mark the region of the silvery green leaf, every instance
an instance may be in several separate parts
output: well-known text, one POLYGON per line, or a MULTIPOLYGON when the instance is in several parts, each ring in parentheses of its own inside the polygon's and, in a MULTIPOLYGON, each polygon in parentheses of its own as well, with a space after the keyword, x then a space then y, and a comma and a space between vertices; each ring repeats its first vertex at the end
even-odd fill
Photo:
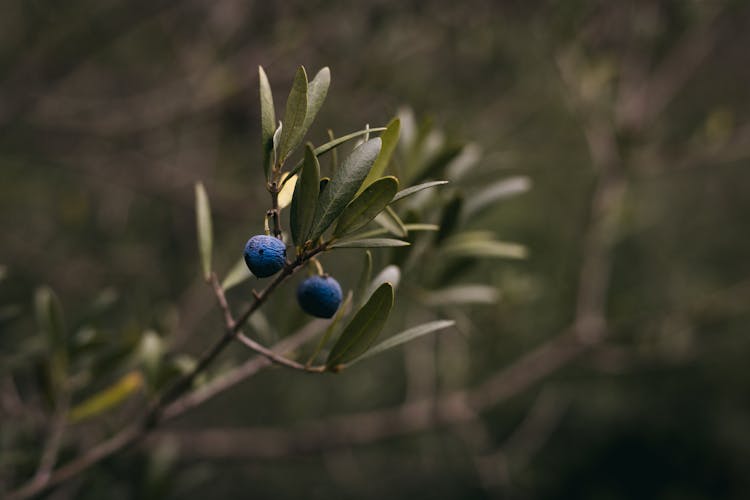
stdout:
POLYGON ((381 142, 380 138, 374 138, 355 149, 342 163, 331 179, 330 183, 326 187, 319 195, 313 223, 309 238, 315 240, 334 222, 354 196, 373 164, 380 150, 381 142))
POLYGON ((261 116, 261 134, 263 154, 263 165, 266 178, 267 180, 270 174, 271 166, 273 160, 272 153, 274 146, 273 135, 274 137, 276 119, 271 88, 266 74, 263 68, 259 65, 258 69, 259 75, 259 88, 261 116))
POLYGON ((320 166, 312 148, 312 145, 308 143, 305 148, 304 162, 297 188, 295 192, 295 202, 292 207, 290 218, 291 229, 294 243, 299 247, 303 246, 309 235, 313 221, 320 191, 320 166))
POLYGON ((386 129, 380 137, 382 141, 382 146, 377 158, 373 166, 358 192, 359 194, 368 186, 384 175, 387 167, 398 142, 400 130, 400 122, 398 118, 394 118, 387 126, 386 129))
POLYGON ((448 184, 449 181, 433 181, 409 187, 402 190, 397 193, 394 197, 391 203, 394 203, 399 200, 426 189, 437 186, 442 185, 448 184))
POLYGON ((398 189, 398 180, 394 177, 390 176, 381 178, 374 182, 351 201, 345 208, 339 217, 334 232, 334 236, 342 236, 362 228, 381 212, 386 208, 398 189))
POLYGON ((306 117, 308 102, 308 82, 306 73, 304 67, 300 66, 296 72, 290 93, 287 99, 284 117, 284 126, 281 132, 276 151, 277 154, 276 163, 283 163, 291 152, 300 144, 304 136, 305 131, 304 126, 306 117))
POLYGON ((405 241, 385 238, 373 238, 369 239, 350 239, 336 241, 329 246, 329 248, 367 248, 390 247, 397 247, 408 246, 411 244, 405 241))
POLYGON ((376 339, 386 322, 394 301, 394 292, 391 283, 384 283, 378 288, 345 328, 331 350, 326 362, 328 368, 335 371, 340 366, 364 354, 376 339))
POLYGON ((395 347, 399 346, 433 332, 445 329, 455 324, 454 320, 437 320, 414 327, 399 333, 374 346, 362 355, 349 363, 348 367, 358 362, 382 353, 395 347))
POLYGON ((384 283, 390 283, 394 289, 398 287, 401 279, 401 271, 399 267, 395 265, 388 265, 380 271, 370 283, 367 290, 364 295, 365 297, 369 297, 372 293, 384 283))
POLYGON ((319 111, 326 97, 330 83, 330 71, 328 67, 323 67, 308 85, 307 92, 307 108, 303 128, 304 130, 303 135, 307 132, 319 111))

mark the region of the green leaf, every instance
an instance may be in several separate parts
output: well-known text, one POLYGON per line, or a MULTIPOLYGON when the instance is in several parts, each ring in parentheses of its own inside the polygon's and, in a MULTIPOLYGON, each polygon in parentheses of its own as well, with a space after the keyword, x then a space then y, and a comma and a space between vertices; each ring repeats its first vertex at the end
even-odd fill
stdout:
POLYGON ((330 82, 330 71, 328 67, 323 67, 316 75, 312 81, 308 84, 307 93, 307 107, 305 119, 303 127, 304 131, 303 134, 307 132, 326 98, 330 82))
POLYGON ((273 160, 272 153, 274 144, 273 137, 276 126, 275 112, 271 88, 266 74, 263 68, 259 65, 258 69, 259 75, 259 87, 261 118, 261 133, 263 156, 263 165, 266 178, 268 181, 273 160))
POLYGON ((367 187, 379 178, 383 176, 390 161, 399 139, 400 127, 400 122, 398 118, 394 118, 387 126, 386 129, 380 137, 382 141, 382 146, 377 158, 373 166, 358 192, 358 194, 362 192, 367 187))
POLYGON ((411 244, 405 241, 385 238, 373 238, 369 239, 343 240, 337 241, 330 245, 329 248, 366 248, 389 247, 397 247, 408 246, 411 244))
MULTIPOLYGON (((355 235, 351 235, 346 238, 347 241, 357 239, 368 239, 377 236, 385 235, 392 231, 385 228, 380 228, 362 232, 355 235)), ((415 224, 405 224, 404 226, 408 232, 411 231, 438 231, 439 225, 431 224, 413 223, 415 224)))
POLYGON ((372 254, 369 250, 365 250, 365 259, 355 292, 358 304, 364 303, 365 294, 371 279, 373 263, 372 254))
POLYGON ((495 183, 475 194, 466 202, 464 209, 463 217, 468 218, 494 203, 528 191, 531 187, 531 180, 525 176, 515 176, 495 183))
POLYGON ((63 348, 66 344, 66 337, 61 304, 57 296, 51 288, 44 286, 36 290, 35 295, 35 313, 38 325, 47 338, 50 346, 54 348, 63 348))
POLYGON ((373 164, 380 150, 381 141, 378 137, 370 140, 356 148, 352 152, 342 163, 340 167, 333 176, 330 182, 321 193, 318 201, 313 224, 309 239, 315 240, 334 222, 354 196, 373 164))
POLYGON ((143 333, 138 350, 138 356, 143 366, 149 386, 152 390, 157 387, 159 380, 161 359, 163 354, 164 349, 162 340, 156 332, 150 330, 143 333))
POLYGON ((240 258, 233 266, 227 274, 221 284, 222 288, 226 291, 242 283, 253 276, 247 267, 244 258, 240 258))
POLYGON ((364 354, 376 339, 386 322, 394 301, 394 292, 391 283, 383 283, 372 295, 367 302, 355 315, 352 320, 345 328, 329 354, 326 365, 329 369, 336 370, 339 365, 346 363, 364 354))
POLYGON ((398 287, 401 279, 401 269, 396 265, 388 265, 380 271, 370 283, 363 297, 369 298, 372 293, 385 283, 390 283, 394 289, 398 287))
POLYGON ((424 292, 421 298, 423 303, 430 306, 461 305, 466 304, 493 304, 497 302, 499 298, 499 292, 495 287, 478 284, 467 284, 443 288, 438 290, 424 292))
POLYGON ((442 250, 445 256, 452 257, 479 257, 500 258, 523 259, 527 257, 527 250, 525 246, 519 244, 499 241, 487 241, 475 240, 461 241, 454 237, 450 243, 445 245, 442 250))
POLYGON ((45 366, 49 380, 51 392, 48 394, 54 402, 59 402, 62 393, 67 392, 68 358, 66 332, 63 318, 62 307, 56 295, 50 288, 45 286, 35 290, 35 315, 39 327, 46 337, 49 347, 49 358, 45 366))
POLYGON ((300 144, 304 136, 305 132, 304 124, 305 124, 308 102, 307 89, 308 91, 308 82, 306 73, 304 67, 300 66, 297 71, 294 80, 290 93, 287 99, 284 118, 283 117, 284 125, 280 135, 278 146, 276 152, 277 153, 276 160, 277 164, 283 163, 291 152, 300 144))
POLYGON ((202 183, 198 182, 195 187, 196 207, 196 218, 199 247, 204 279, 209 280, 211 272, 212 244, 212 232, 211 215, 209 201, 204 187, 202 183))
POLYGON ((377 216, 375 220, 378 224, 390 233, 402 238, 408 237, 408 229, 396 212, 388 205, 385 210, 377 216))
POLYGON ((292 207, 290 218, 290 224, 294 243, 299 247, 303 246, 309 234, 312 225, 320 190, 320 167, 317 158, 314 153, 312 145, 308 143, 305 148, 304 163, 295 192, 295 202, 292 207))
MULTIPOLYGON (((334 150, 339 146, 353 139, 367 134, 371 132, 380 132, 387 129, 380 127, 378 128, 373 128, 360 130, 332 140, 317 147, 314 151, 316 156, 319 157, 328 152, 334 150)), ((290 176, 296 173, 302 168, 303 160, 300 160, 290 172, 290 176)))
POLYGON ((132 371, 122 377, 113 384, 83 401, 71 409, 68 418, 71 423, 77 423, 96 416, 118 405, 135 393, 143 386, 143 378, 141 373, 137 371, 132 371))
POLYGON ((448 184, 449 181, 443 181, 436 181, 428 182, 407 188, 398 192, 394 197, 391 203, 393 203, 418 192, 436 186, 448 184))
POLYGON ((336 329, 337 326, 343 317, 347 315, 351 306, 353 295, 351 291, 349 291, 342 304, 336 312, 332 320, 316 346, 316 347, 309 359, 307 363, 309 365, 313 363, 322 349, 328 342, 336 329))
POLYGON ((390 176, 381 178, 374 182, 346 206, 339 218, 334 232, 334 236, 341 236, 359 229, 367 224, 378 214, 385 209, 390 201, 398 190, 398 180, 394 177, 390 176))
POLYGON ((456 321, 450 320, 437 320, 414 327, 397 334, 374 346, 358 358, 349 363, 348 366, 355 364, 355 363, 374 356, 423 336, 437 331, 442 330, 454 325, 456 321))

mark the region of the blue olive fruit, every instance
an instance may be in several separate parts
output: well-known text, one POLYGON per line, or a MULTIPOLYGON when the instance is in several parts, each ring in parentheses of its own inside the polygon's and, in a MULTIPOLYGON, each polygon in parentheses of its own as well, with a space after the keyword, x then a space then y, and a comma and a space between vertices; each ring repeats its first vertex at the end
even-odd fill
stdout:
POLYGON ((307 313, 313 316, 323 318, 331 318, 337 311, 342 301, 342 290, 338 282, 333 278, 329 276, 321 276, 317 275, 306 279, 299 286, 297 290, 297 297, 300 307, 307 313))
POLYGON ((261 278, 270 276, 276 273, 284 267, 286 260, 286 246, 280 239, 266 235, 256 235, 249 239, 246 244, 244 250, 244 259, 250 271, 257 277, 261 278))

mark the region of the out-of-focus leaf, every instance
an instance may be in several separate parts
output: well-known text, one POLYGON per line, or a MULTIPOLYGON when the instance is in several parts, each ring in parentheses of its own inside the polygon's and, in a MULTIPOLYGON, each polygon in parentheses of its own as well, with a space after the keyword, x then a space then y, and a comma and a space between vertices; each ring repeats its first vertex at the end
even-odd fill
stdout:
POLYGON ((300 175, 301 179, 295 194, 296 201, 293 205, 290 217, 290 224, 294 243, 299 247, 303 246, 309 235, 313 221, 320 191, 320 166, 312 148, 312 145, 308 143, 305 148, 304 165, 300 175))
POLYGON ((304 131, 303 134, 307 132, 326 98, 330 82, 330 71, 328 67, 323 67, 308 85, 307 94, 307 107, 305 119, 303 127, 304 131))
POLYGON ((281 132, 276 151, 277 157, 276 159, 277 163, 283 163, 291 152, 300 144, 304 136, 305 130, 304 126, 306 117, 308 102, 308 80, 304 67, 300 66, 296 72, 290 93, 287 99, 284 118, 284 126, 281 132))
POLYGON ((196 221, 200 255, 204 279, 210 279, 211 270, 212 248, 212 229, 211 214, 209 202, 205 189, 202 183, 198 182, 195 187, 196 207, 196 221))
POLYGON ((44 286, 36 290, 35 297, 35 312, 38 325, 47 338, 50 345, 54 348, 64 348, 66 341, 66 336, 63 318, 62 307, 57 296, 51 288, 44 286))
POLYGON ((400 191, 395 195, 391 203, 393 203, 418 192, 436 186, 448 184, 449 181, 441 180, 443 181, 434 181, 428 182, 407 188, 400 191))
POLYGON ((442 215, 441 213, 440 228, 436 236, 436 243, 440 243, 452 234, 458 226, 460 219, 463 202, 463 198, 460 193, 456 193, 453 197, 443 208, 442 215))
POLYGON ((150 330, 143 333, 138 350, 138 357, 141 362, 150 388, 153 389, 157 387, 159 380, 161 360, 164 349, 162 340, 156 332, 150 330))
POLYGON ((458 285, 437 290, 426 291, 422 296, 422 302, 430 306, 438 306, 468 304, 493 304, 497 302, 499 298, 499 293, 495 287, 478 284, 467 284, 465 285, 458 285))
POLYGON ((454 237, 453 241, 445 245, 442 250, 444 255, 450 257, 466 257, 523 259, 527 257, 527 250, 525 246, 519 244, 499 241, 485 241, 475 240, 461 241, 454 237))
MULTIPOLYGON (((335 148, 331 151, 330 166, 330 171, 335 172, 338 167, 338 153, 335 148)), ((328 129, 327 133, 328 133, 329 142, 336 139, 334 134, 332 130, 328 129)))
POLYGON ((464 208, 463 217, 468 218, 490 205, 496 202, 525 192, 529 190, 531 186, 531 180, 525 176, 517 176, 494 183, 488 187, 477 193, 472 195, 466 202, 464 208))
MULTIPOLYGON (((314 149, 315 155, 319 157, 326 153, 351 140, 362 136, 372 132, 378 132, 386 130, 385 128, 381 127, 379 128, 364 129, 343 136, 338 138, 333 139, 314 149)), ((303 164, 303 160, 300 160, 290 172, 290 174, 298 173, 303 164)))
POLYGON ((405 153, 407 153, 413 149, 417 135, 417 130, 416 121, 412 109, 407 107, 403 107, 398 110, 397 114, 400 124, 400 149, 405 153))
POLYGON ((437 152, 429 156, 427 160, 408 178, 409 182, 419 182, 427 178, 435 176, 444 176, 444 167, 452 162, 461 152, 463 145, 457 144, 445 146, 437 152))
POLYGON ((376 339, 386 322, 394 301, 394 292, 391 283, 384 283, 376 290, 365 304, 355 315, 352 320, 345 328, 329 354, 326 365, 329 369, 336 371, 338 367, 364 354, 376 339))
POLYGON ((282 173, 281 183, 282 187, 278 194, 278 205, 280 209, 286 208, 291 202, 294 192, 295 187, 298 180, 298 175, 292 175, 290 176, 288 172, 282 173), (291 177, 288 180, 287 177, 291 177))
POLYGON ((442 330, 454 325, 456 321, 450 320, 437 320, 414 327, 399 333, 374 346, 362 355, 349 363, 348 367, 360 361, 374 356, 428 334, 442 330))
POLYGON ((243 258, 240 258, 232 267, 224 279, 221 284, 222 288, 226 291, 242 283, 253 276, 249 270, 243 258))
POLYGON ((463 177, 471 168, 477 164, 481 157, 482 151, 480 147, 475 143, 471 143, 464 146, 460 153, 446 166, 445 170, 447 178, 455 181, 463 177))
POLYGON ((372 259, 372 254, 369 250, 365 250, 365 257, 362 269, 355 292, 358 304, 363 303, 366 297, 365 293, 368 288, 372 275, 372 268, 373 264, 372 259))
POLYGON ((400 130, 400 122, 398 118, 394 118, 387 126, 386 129, 380 137, 382 141, 382 146, 377 158, 370 171, 359 190, 358 194, 364 192, 362 191, 384 175, 387 167, 398 142, 400 130))
POLYGON ((371 238, 368 239, 339 240, 330 245, 329 248, 368 248, 391 247, 397 247, 408 246, 411 244, 405 241, 386 238, 371 238))
POLYGON ((4 265, 0 265, 0 282, 2 282, 6 278, 8 273, 8 269, 7 266, 4 265))
POLYGON ((66 333, 61 305, 55 293, 48 287, 44 286, 36 290, 35 297, 35 308, 36 320, 46 339, 49 347, 49 357, 46 365, 50 392, 48 396, 54 401, 58 401, 62 394, 67 392, 68 360, 66 333))
POLYGON ((384 210, 398 189, 398 180, 394 177, 390 176, 381 178, 374 182, 351 201, 345 208, 339 217, 336 227, 334 231, 334 236, 342 236, 357 230, 363 227, 368 223, 378 214, 384 210))
POLYGON ((308 361, 308 365, 312 364, 315 360, 320 352, 329 341, 342 318, 348 314, 351 306, 353 295, 350 290, 339 308, 336 312, 332 320, 329 324, 308 361))
POLYGON ((71 409, 67 419, 73 423, 77 423, 82 421, 99 415, 123 402, 143 387, 143 378, 141 373, 137 371, 132 371, 122 377, 112 385, 88 398, 71 409))
POLYGON ((380 150, 381 142, 380 138, 374 138, 355 149, 343 162, 332 178, 330 182, 319 196, 309 239, 315 240, 334 222, 351 200, 369 171, 380 150))
POLYGON ((273 156, 272 154, 274 146, 273 138, 275 130, 276 118, 271 88, 266 74, 263 68, 259 65, 258 69, 259 75, 259 89, 261 116, 261 133, 263 156, 263 165, 266 179, 269 178, 273 156))
POLYGON ((395 290, 399 286, 401 277, 401 271, 399 267, 395 265, 388 265, 380 271, 370 282, 364 297, 368 297, 384 283, 390 283, 395 290))
MULTIPOLYGON (((387 234, 392 232, 385 228, 380 228, 362 232, 355 235, 352 235, 346 239, 366 239, 387 234)), ((405 224, 404 226, 408 232, 415 231, 438 231, 439 225, 431 224, 413 223, 415 224, 405 224)))
POLYGON ((399 237, 404 238, 408 236, 408 229, 396 212, 388 205, 385 210, 379 215, 377 222, 383 227, 389 230, 393 234, 399 237))

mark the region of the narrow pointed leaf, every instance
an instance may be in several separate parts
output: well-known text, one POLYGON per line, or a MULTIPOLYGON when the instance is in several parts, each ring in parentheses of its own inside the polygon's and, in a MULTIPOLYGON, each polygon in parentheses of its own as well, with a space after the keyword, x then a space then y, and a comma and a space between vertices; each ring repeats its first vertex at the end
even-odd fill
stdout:
POLYGON ((467 200, 464 210, 463 217, 468 218, 496 202, 528 191, 531 187, 531 181, 529 177, 523 176, 515 176, 492 184, 467 200))
POLYGON ((414 327, 397 334, 374 346, 365 353, 356 359, 350 362, 348 366, 355 364, 355 363, 374 356, 421 337, 428 334, 442 330, 454 325, 456 321, 450 320, 438 320, 414 327))
POLYGON ((278 194, 278 205, 280 209, 286 208, 291 203, 297 181, 298 181, 298 175, 291 175, 287 172, 282 174, 282 181, 281 183, 283 186, 278 194), (288 179, 286 178, 291 177, 288 179))
POLYGON ((71 409, 68 418, 73 424, 99 415, 123 402, 143 387, 143 377, 141 373, 137 371, 132 371, 122 377, 113 384, 83 401, 71 409))
POLYGON ((272 162, 273 140, 276 124, 275 112, 271 88, 266 74, 263 68, 259 65, 258 69, 259 75, 259 86, 261 119, 261 133, 263 156, 263 164, 266 180, 269 176, 272 162))
POLYGON ((352 320, 344 329, 341 335, 333 347, 326 362, 326 366, 333 369, 354 359, 364 354, 376 339, 386 322, 394 301, 394 291, 390 283, 384 283, 375 291, 367 302, 355 315, 352 320))
POLYGON ((453 197, 443 208, 440 221, 440 228, 435 238, 436 243, 440 243, 453 234, 458 227, 460 221, 463 204, 463 196, 459 193, 455 193, 453 197))
POLYGON ((366 292, 372 276, 372 266, 373 268, 372 254, 368 249, 365 253, 365 258, 361 274, 360 275, 356 289, 355 294, 357 298, 357 303, 359 304, 363 303, 366 297, 366 292))
POLYGON ((386 169, 390 161, 399 139, 400 127, 400 122, 398 118, 394 118, 387 126, 386 129, 380 137, 382 141, 382 146, 377 158, 371 170, 360 188, 359 194, 367 187, 385 174, 386 169))
POLYGON ((342 318, 346 316, 351 308, 353 294, 350 290, 346 297, 329 324, 308 361, 308 365, 313 363, 322 349, 326 346, 336 329, 342 318))
MULTIPOLYGON (((390 231, 384 228, 380 228, 362 232, 355 235, 351 235, 346 238, 346 241, 357 239, 369 239, 374 237, 388 234, 390 231)), ((429 224, 416 223, 412 224, 405 224, 404 227, 409 231, 437 231, 440 227, 435 224, 429 224)))
POLYGON ((304 67, 300 66, 296 73, 290 93, 287 99, 284 117, 284 126, 281 132, 277 149, 277 163, 283 163, 288 156, 301 142, 304 136, 305 131, 304 126, 307 112, 308 98, 307 94, 308 86, 307 76, 304 67))
POLYGON ((385 209, 392 198, 398 190, 398 180, 394 177, 390 176, 379 179, 373 183, 348 204, 338 219, 336 227, 334 231, 334 236, 341 236, 357 230, 369 223, 374 217, 385 209))
POLYGON ((499 298, 499 292, 495 287, 478 284, 466 284, 453 286, 436 290, 426 291, 422 297, 422 302, 430 306, 460 305, 467 304, 493 304, 497 302, 499 298))
POLYGON ((305 148, 304 165, 300 174, 300 179, 295 194, 297 199, 292 209, 291 223, 292 227, 293 240, 297 246, 302 246, 307 239, 309 234, 315 213, 320 190, 320 167, 317 158, 314 153, 312 145, 308 143, 305 148))
POLYGON ((411 243, 404 241, 395 239, 383 238, 372 238, 370 239, 344 240, 335 242, 329 246, 332 248, 367 248, 390 247, 396 247, 409 246, 411 243))
MULTIPOLYGON (((380 127, 378 128, 364 129, 329 141, 314 149, 315 155, 319 157, 328 152, 334 150, 339 146, 351 140, 364 135, 370 132, 380 132, 387 129, 380 127)), ((302 168, 303 160, 300 160, 290 172, 292 174, 297 173, 302 168)))
POLYGON ((203 184, 199 182, 195 185, 196 207, 196 221, 200 255, 204 279, 208 280, 210 278, 212 253, 212 227, 210 207, 208 198, 203 184))
POLYGON ((375 221, 383 228, 389 232, 399 237, 404 238, 408 236, 408 230, 403 222, 393 209, 389 205, 385 210, 376 217, 375 221))
POLYGON ((500 258, 523 259, 527 257, 527 250, 525 246, 518 244, 499 241, 470 241, 463 242, 458 241, 445 245, 443 252, 445 256, 456 257, 500 258))
POLYGON ((305 119, 303 127, 306 134, 319 111, 326 97, 330 83, 330 71, 328 67, 323 67, 308 85, 307 94, 307 107, 305 119))
POLYGON ((355 149, 343 162, 319 197, 312 227, 309 239, 316 239, 334 222, 354 196, 373 164, 380 150, 381 142, 380 138, 374 138, 355 149))
POLYGON ((449 181, 441 180, 443 181, 436 181, 428 182, 407 188, 400 191, 395 195, 391 203, 394 203, 406 197, 416 193, 425 189, 441 185, 448 184, 449 181))
POLYGON ((221 284, 222 288, 226 291, 242 283, 253 276, 249 270, 243 258, 240 258, 230 270, 224 279, 221 284))
POLYGON ((399 267, 395 265, 388 265, 380 271, 370 283, 364 295, 368 299, 372 293, 385 283, 390 283, 394 289, 398 288, 401 278, 401 271, 399 267))

